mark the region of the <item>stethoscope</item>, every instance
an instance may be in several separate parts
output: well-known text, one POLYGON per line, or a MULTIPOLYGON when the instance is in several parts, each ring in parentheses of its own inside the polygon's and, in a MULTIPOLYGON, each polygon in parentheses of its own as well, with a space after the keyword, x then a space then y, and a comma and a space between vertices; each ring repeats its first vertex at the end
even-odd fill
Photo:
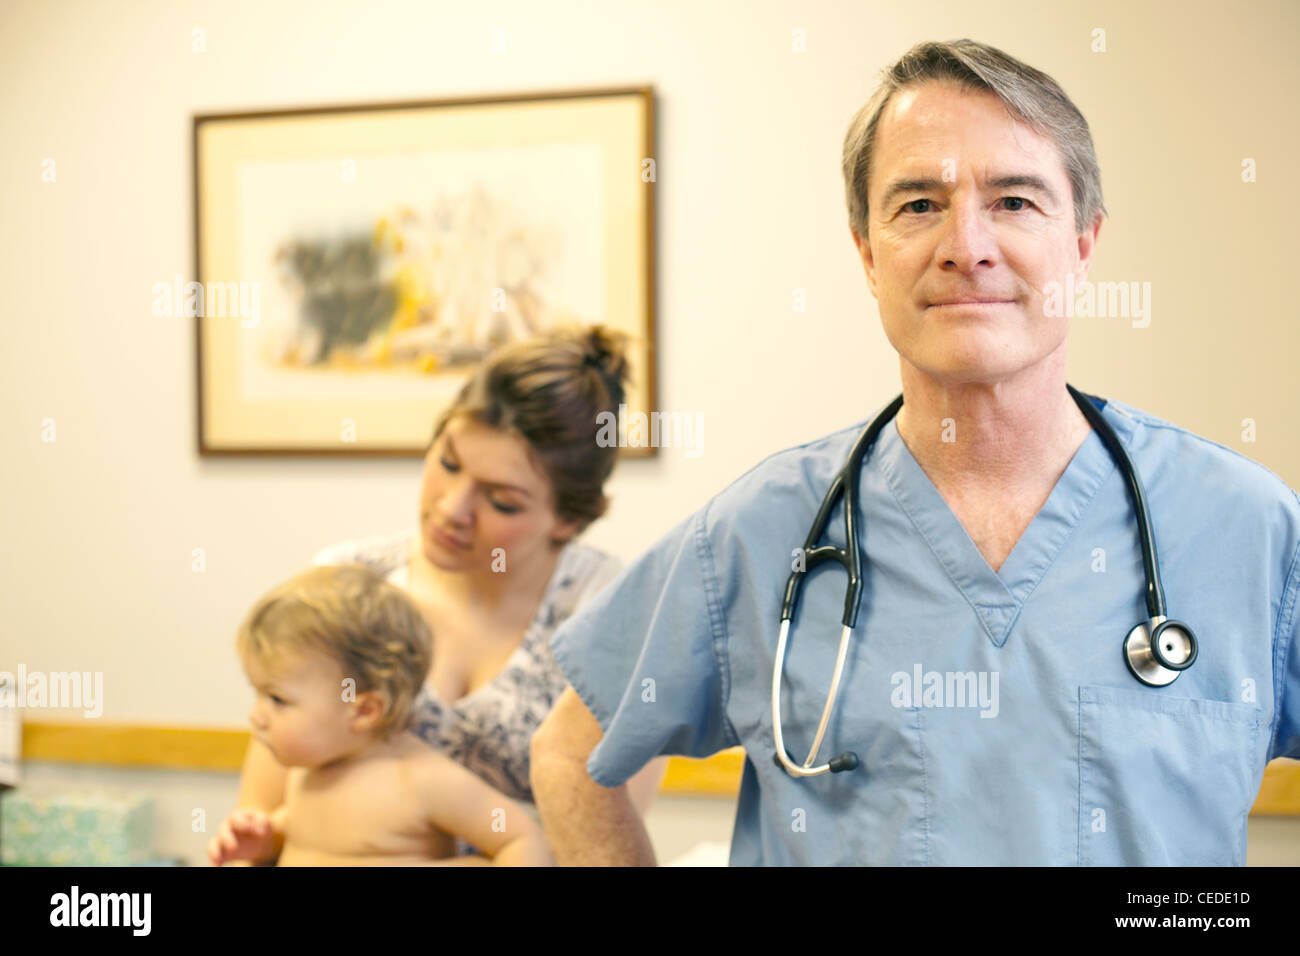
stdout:
MULTIPOLYGON (((787 580, 772 682, 772 709, 777 763, 792 775, 801 777, 855 769, 860 761, 854 752, 846 752, 821 765, 813 767, 837 696, 850 635, 856 621, 862 585, 861 560, 858 533, 858 482, 862 461, 873 446, 881 429, 892 419, 904 402, 901 394, 866 427, 853 446, 847 461, 830 486, 802 549, 803 558, 787 580), (837 658, 829 692, 808 758, 801 767, 790 758, 784 745, 780 707, 780 688, 787 642, 799 592, 807 573, 826 560, 838 561, 849 576, 837 658), (842 492, 847 549, 816 545, 825 530, 830 515, 842 492)), ((1138 523, 1146 584, 1147 621, 1138 623, 1128 634, 1123 643, 1123 656, 1128 669, 1142 684, 1157 687, 1168 685, 1197 658, 1197 641, 1189 625, 1167 618, 1153 531, 1143 486, 1123 446, 1090 398, 1067 384, 1069 393, 1104 444, 1126 481, 1138 523)))

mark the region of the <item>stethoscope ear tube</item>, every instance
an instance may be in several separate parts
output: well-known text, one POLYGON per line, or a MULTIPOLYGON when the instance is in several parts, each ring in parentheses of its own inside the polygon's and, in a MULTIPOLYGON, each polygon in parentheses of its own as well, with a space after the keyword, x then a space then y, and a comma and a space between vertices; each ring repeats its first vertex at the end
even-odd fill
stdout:
POLYGON ((847 648, 852 628, 848 626, 843 627, 831 689, 808 757, 802 766, 795 764, 786 751, 782 732, 780 706, 780 683, 791 622, 790 618, 783 618, 779 634, 772 688, 773 733, 776 750, 774 757, 778 765, 794 776, 809 776, 854 769, 858 764, 857 755, 851 752, 846 752, 820 766, 813 766, 832 712, 843 670, 847 648))
MULTIPOLYGON (((824 767, 830 772, 835 773, 856 769, 859 764, 859 759, 855 753, 846 752, 833 759, 824 767)), ((782 760, 780 752, 775 752, 773 756, 774 762, 780 769, 789 770, 793 767, 792 773, 799 773, 799 775, 811 775, 804 772, 787 757, 788 764, 782 760)))
POLYGON ((835 704, 851 632, 856 624, 863 578, 857 521, 859 508, 858 487, 862 463, 884 425, 892 419, 904 402, 901 393, 869 425, 856 440, 845 464, 835 478, 823 500, 804 545, 802 566, 793 570, 787 581, 781 612, 781 625, 774 664, 771 701, 776 763, 793 776, 808 776, 852 770, 860 764, 856 754, 847 751, 823 765, 813 766, 835 704), (796 611, 798 596, 806 575, 814 566, 833 559, 843 566, 848 576, 841 635, 834 674, 818 728, 807 760, 800 766, 790 758, 783 742, 780 707, 780 686, 789 631, 796 611), (817 547, 836 503, 843 497, 846 549, 828 545, 817 547))

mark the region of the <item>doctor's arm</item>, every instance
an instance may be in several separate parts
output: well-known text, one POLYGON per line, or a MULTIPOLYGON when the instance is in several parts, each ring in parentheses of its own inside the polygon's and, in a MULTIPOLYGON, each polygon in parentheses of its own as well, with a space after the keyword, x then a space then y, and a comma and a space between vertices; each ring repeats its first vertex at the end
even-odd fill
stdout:
POLYGON ((649 778, 662 777, 663 763, 655 760, 626 784, 608 789, 592 780, 586 770, 587 757, 604 736, 599 724, 573 688, 568 686, 534 736, 531 745, 531 783, 536 804, 555 858, 561 866, 584 865, 656 865, 654 852, 632 792, 648 805, 649 778))
POLYGON ((654 759, 627 781, 626 785, 631 799, 639 814, 644 818, 660 788, 666 773, 669 757, 659 757, 654 759))

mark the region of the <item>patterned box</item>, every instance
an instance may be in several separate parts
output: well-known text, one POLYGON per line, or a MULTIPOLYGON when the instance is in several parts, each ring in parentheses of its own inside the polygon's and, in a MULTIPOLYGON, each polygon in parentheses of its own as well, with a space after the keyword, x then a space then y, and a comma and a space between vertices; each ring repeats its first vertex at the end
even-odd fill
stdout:
POLYGON ((0 864, 9 865, 48 866, 107 865, 134 864, 154 857, 154 801, 143 793, 96 790, 40 791, 29 788, 20 788, 0 796, 0 864))

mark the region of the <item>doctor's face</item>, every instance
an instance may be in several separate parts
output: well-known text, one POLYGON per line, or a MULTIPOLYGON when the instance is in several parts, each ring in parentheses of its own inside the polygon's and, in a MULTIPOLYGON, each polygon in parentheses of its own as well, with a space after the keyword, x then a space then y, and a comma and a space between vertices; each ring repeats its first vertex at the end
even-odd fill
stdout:
POLYGON ((853 235, 888 338, 905 362, 943 384, 998 382, 1038 363, 1064 346, 1069 319, 1045 314, 1046 287, 1053 282, 1063 286, 1071 272, 1077 285, 1086 275, 1101 218, 1081 235, 1075 232, 1071 189, 1057 145, 1009 117, 997 96, 945 83, 931 83, 897 92, 880 117, 868 193, 869 235, 853 235))

